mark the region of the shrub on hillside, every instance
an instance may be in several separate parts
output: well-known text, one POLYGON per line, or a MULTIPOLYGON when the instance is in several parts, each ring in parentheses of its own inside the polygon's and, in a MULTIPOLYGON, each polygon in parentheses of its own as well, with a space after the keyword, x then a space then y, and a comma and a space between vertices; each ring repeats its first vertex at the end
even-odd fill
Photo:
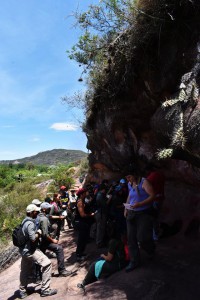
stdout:
POLYGON ((40 199, 39 191, 32 185, 31 184, 26 182, 21 182, 23 183, 17 184, 15 185, 15 189, 9 193, 4 197, 2 199, 0 202, 0 242, 5 242, 10 240, 11 234, 14 227, 22 221, 26 214, 26 206, 31 203, 34 198, 38 198, 40 199))

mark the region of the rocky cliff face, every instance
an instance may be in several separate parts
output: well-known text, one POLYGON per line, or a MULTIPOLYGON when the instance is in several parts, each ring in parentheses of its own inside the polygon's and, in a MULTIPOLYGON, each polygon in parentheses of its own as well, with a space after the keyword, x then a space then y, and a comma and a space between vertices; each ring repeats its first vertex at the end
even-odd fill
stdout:
POLYGON ((89 158, 91 170, 90 174, 92 179, 99 181, 105 178, 109 179, 118 178, 124 175, 126 167, 131 163, 143 166, 150 161, 156 161, 164 171, 168 182, 167 189, 168 199, 173 198, 172 201, 182 201, 180 205, 176 206, 175 215, 180 206, 191 212, 191 200, 197 203, 199 199, 200 135, 200 97, 199 91, 200 79, 200 24, 199 20, 200 10, 199 1, 190 1, 186 0, 180 1, 142 1, 138 2, 138 14, 133 17, 133 28, 121 34, 115 42, 108 47, 108 66, 102 73, 101 79, 94 91, 92 99, 92 104, 88 110, 88 115, 85 130, 88 140, 88 148, 91 152, 89 158), (184 193, 185 189, 191 192, 184 193))

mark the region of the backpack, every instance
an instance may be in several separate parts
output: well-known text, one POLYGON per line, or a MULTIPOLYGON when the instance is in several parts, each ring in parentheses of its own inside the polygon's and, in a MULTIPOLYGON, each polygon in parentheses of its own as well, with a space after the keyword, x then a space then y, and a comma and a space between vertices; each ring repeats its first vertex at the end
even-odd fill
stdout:
POLYGON ((19 225, 18 225, 13 229, 12 236, 13 245, 17 247, 21 247, 25 245, 27 241, 27 239, 24 234, 22 229, 24 224, 28 221, 32 221, 29 219, 27 220, 26 220, 19 225))

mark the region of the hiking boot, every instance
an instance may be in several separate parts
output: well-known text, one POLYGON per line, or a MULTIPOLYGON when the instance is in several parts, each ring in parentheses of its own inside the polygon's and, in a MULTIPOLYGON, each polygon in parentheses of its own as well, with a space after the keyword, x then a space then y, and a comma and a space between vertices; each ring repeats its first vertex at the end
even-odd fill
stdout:
POLYGON ((51 252, 48 254, 49 258, 57 258, 56 253, 52 252, 51 252))
POLYGON ((59 272, 59 277, 66 277, 72 275, 72 272, 65 269, 59 272))
POLYGON ((57 289, 48 289, 50 290, 41 291, 40 297, 41 296, 42 297, 46 297, 51 296, 57 294, 57 289))
POLYGON ((26 291, 19 291, 19 298, 22 299, 26 298, 28 295, 26 291))
POLYGON ((125 270, 127 273, 130 272, 136 268, 139 267, 139 263, 130 262, 126 268, 125 269, 125 270))

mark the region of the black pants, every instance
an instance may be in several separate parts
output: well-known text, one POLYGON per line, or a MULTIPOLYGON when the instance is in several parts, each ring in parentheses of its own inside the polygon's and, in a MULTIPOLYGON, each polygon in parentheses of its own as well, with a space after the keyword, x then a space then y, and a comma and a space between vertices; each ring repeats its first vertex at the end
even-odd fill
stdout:
POLYGON ((77 256, 81 256, 84 252, 85 248, 89 238, 90 228, 90 224, 82 220, 77 220, 76 223, 76 228, 78 231, 78 236, 77 243, 76 254, 77 256))
POLYGON ((63 247, 61 245, 57 244, 44 242, 44 243, 41 244, 41 248, 40 246, 42 252, 43 252, 44 254, 47 249, 55 253, 57 258, 58 268, 58 272, 60 272, 64 270, 65 269, 64 260, 64 256, 63 247))
POLYGON ((134 217, 131 219, 128 218, 130 214, 128 211, 128 215, 129 214, 127 218, 127 228, 128 246, 130 258, 130 260, 136 263, 140 263, 140 253, 138 245, 138 242, 140 242, 140 246, 150 255, 154 254, 155 246, 153 239, 153 218, 151 215, 144 211, 145 212, 141 212, 135 213, 134 217))
POLYGON ((95 276, 95 263, 97 262, 94 262, 94 264, 93 262, 89 268, 88 272, 85 277, 82 283, 84 284, 82 285, 86 285, 85 286, 98 280, 97 279, 95 276))

